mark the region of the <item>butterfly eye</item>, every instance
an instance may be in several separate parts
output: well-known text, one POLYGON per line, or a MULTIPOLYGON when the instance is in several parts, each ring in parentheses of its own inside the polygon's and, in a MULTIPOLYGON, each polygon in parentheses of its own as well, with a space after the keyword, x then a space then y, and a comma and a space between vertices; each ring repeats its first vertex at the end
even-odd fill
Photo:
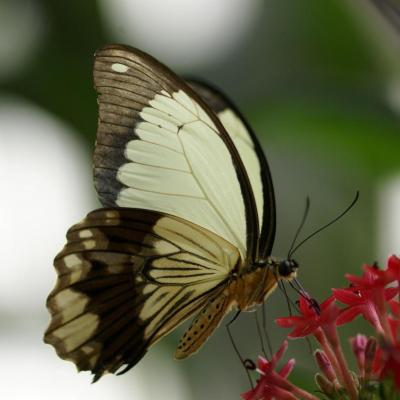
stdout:
POLYGON ((296 271, 299 266, 297 262, 294 260, 283 260, 279 265, 279 272, 280 276, 284 277, 288 277, 289 276, 296 271))

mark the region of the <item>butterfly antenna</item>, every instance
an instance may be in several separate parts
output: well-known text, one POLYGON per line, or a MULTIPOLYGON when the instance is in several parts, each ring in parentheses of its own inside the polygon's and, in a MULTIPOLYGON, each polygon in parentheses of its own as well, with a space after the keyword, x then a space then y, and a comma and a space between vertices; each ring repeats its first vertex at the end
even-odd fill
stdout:
POLYGON ((315 231, 304 239, 291 251, 290 256, 292 256, 299 248, 301 246, 310 239, 317 234, 342 218, 346 213, 350 211, 353 206, 355 205, 359 198, 359 192, 357 189, 355 197, 351 203, 340 215, 336 217, 320 228, 315 231))
POLYGON ((290 259, 292 254, 292 250, 302 229, 304 225, 309 212, 310 206, 310 199, 307 195, 306 202, 306 204, 302 219, 300 224, 298 228, 291 244, 290 248, 288 252, 288 257, 286 258, 290 259))

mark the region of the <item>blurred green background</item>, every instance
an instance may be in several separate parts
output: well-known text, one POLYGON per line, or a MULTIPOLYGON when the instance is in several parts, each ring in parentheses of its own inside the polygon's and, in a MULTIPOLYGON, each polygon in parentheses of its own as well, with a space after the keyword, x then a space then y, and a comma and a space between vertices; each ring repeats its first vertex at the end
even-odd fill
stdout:
MULTIPOLYGON (((383 14, 372 2, 359 0, 308 0, 300 2, 289 0, 202 0, 136 0, 68 1, 0 0, 0 176, 2 180, 0 215, 1 255, 0 302, 0 397, 6 399, 109 399, 233 399, 249 387, 245 374, 233 351, 224 328, 220 328, 197 355, 183 362, 173 361, 172 354, 182 332, 181 328, 155 346, 138 366, 122 377, 107 376, 93 386, 87 373, 77 375, 72 364, 59 360, 52 349, 42 343, 41 337, 48 322, 44 301, 55 280, 52 259, 63 246, 66 229, 98 205, 91 177, 91 161, 97 122, 97 107, 91 72, 94 51, 106 43, 120 42, 137 47, 153 55, 182 75, 196 76, 213 83, 227 93, 248 118, 264 147, 271 167, 277 199, 278 226, 274 255, 285 256, 302 215, 307 194, 311 199, 311 210, 302 237, 341 213, 360 189, 360 200, 348 216, 300 248, 295 257, 301 265, 300 280, 319 301, 329 296, 330 288, 344 285, 343 273, 358 273, 363 263, 377 261, 384 266, 388 253, 400 253, 400 36, 395 14, 383 14)), ((253 314, 240 315, 232 327, 237 343, 244 356, 254 358, 261 352, 253 314)), ((306 341, 290 342, 289 356, 298 359, 292 379, 311 389, 315 368, 306 341)), ((277 291, 267 303, 269 336, 276 350, 286 332, 274 325, 273 319, 288 313, 284 297, 277 291)), ((342 332, 348 336, 365 326, 361 322, 342 332)), ((391 5, 400 8, 398 0, 392 0, 391 5)), ((376 0, 381 7, 390 3, 376 0)))

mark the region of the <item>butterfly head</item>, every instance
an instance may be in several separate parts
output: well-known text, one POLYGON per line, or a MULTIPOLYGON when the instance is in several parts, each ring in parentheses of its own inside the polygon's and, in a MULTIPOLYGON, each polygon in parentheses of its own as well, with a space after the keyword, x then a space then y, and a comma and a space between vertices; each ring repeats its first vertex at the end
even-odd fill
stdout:
POLYGON ((279 276, 284 279, 291 279, 296 277, 297 275, 297 269, 299 268, 299 264, 293 259, 287 259, 279 262, 277 267, 279 276))

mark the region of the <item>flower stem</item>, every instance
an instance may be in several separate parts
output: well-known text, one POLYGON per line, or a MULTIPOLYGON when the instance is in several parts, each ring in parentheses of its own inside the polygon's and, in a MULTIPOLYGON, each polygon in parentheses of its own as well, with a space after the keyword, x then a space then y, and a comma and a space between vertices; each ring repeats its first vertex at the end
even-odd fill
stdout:
POLYGON ((307 400, 319 400, 319 398, 304 390, 296 386, 295 385, 296 390, 293 390, 295 394, 299 396, 301 398, 307 400))
POLYGON ((341 377, 343 378, 343 384, 347 391, 349 395, 351 400, 358 400, 358 392, 354 381, 348 367, 347 362, 344 356, 342 349, 337 332, 335 324, 328 324, 323 326, 323 330, 328 341, 335 355, 338 362, 341 373, 341 377))
POLYGON ((298 396, 302 399, 309 400, 319 400, 318 397, 317 397, 306 391, 300 388, 289 381, 288 380, 284 380, 279 386, 283 389, 293 393, 294 395, 298 396))

